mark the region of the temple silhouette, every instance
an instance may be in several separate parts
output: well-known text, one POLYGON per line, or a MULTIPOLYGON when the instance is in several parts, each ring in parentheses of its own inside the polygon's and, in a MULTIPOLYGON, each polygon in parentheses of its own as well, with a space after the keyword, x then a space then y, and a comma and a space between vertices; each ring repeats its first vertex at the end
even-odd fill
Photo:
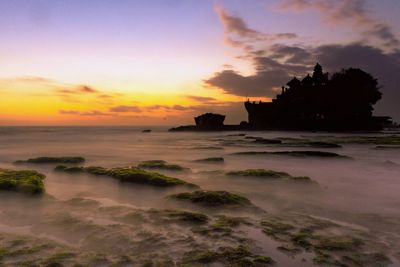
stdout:
POLYGON ((335 73, 330 77, 328 73, 324 73, 321 65, 317 63, 314 68, 312 75, 308 75, 301 79, 295 77, 288 82, 286 86, 282 86, 281 91, 271 102, 251 102, 247 100, 244 105, 248 113, 248 122, 243 122, 238 125, 223 125, 224 115, 209 113, 204 114, 195 118, 196 126, 181 126, 170 130, 294 130, 359 131, 380 130, 392 123, 391 118, 384 116, 373 116, 373 107, 382 97, 377 79, 360 69, 356 68, 343 69, 342 71, 335 73))
POLYGON ((390 123, 390 118, 373 116, 373 106, 382 96, 377 80, 367 73, 359 69, 354 68, 346 69, 332 75, 330 79, 328 73, 324 73, 322 67, 317 63, 311 76, 309 74, 300 80, 295 77, 282 87, 282 91, 270 102, 245 102, 245 107, 248 113, 248 118, 249 128, 258 129, 308 130, 380 130, 386 123, 390 123))

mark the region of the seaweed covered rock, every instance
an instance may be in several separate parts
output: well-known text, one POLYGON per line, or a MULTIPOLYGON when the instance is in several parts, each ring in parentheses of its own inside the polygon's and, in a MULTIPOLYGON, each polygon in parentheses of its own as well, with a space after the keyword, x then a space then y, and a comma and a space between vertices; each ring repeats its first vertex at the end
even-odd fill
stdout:
POLYGON ((182 171, 186 169, 182 167, 182 166, 174 164, 168 164, 166 161, 162 160, 147 160, 149 161, 144 161, 139 164, 138 166, 139 168, 150 169, 163 169, 173 171, 182 171))
POLYGON ((193 203, 205 206, 215 207, 224 206, 246 206, 251 205, 251 202, 246 198, 242 196, 232 193, 224 191, 213 191, 200 190, 192 192, 187 192, 171 195, 170 197, 178 200, 189 201, 193 203))
POLYGON ((303 147, 322 148, 341 148, 342 146, 338 144, 331 142, 315 141, 305 140, 302 140, 298 141, 294 141, 286 143, 282 143, 286 146, 295 147, 303 147))
POLYGON ((262 144, 282 144, 282 141, 278 139, 268 139, 260 137, 256 137, 256 139, 255 137, 253 143, 262 144))
POLYGON ((209 157, 211 158, 207 158, 195 160, 195 162, 206 163, 222 163, 224 162, 224 158, 222 157, 209 157))
POLYGON ((243 152, 238 152, 233 154, 238 155, 279 155, 283 156, 304 157, 309 157, 328 158, 350 158, 350 157, 331 152, 321 151, 276 151, 272 152, 266 151, 247 151, 243 152))
POLYGON ((22 170, 20 171, 4 169, 0 169, 0 190, 14 191, 23 193, 28 194, 37 194, 44 193, 45 189, 43 181, 46 177, 42 174, 32 170, 22 170))
POLYGON ((286 172, 282 172, 270 170, 260 169, 245 169, 247 170, 231 171, 226 173, 226 175, 230 176, 245 177, 253 177, 260 178, 277 179, 288 180, 302 182, 313 182, 310 177, 304 176, 292 176, 286 172))
POLYGON ((23 163, 42 164, 77 164, 85 162, 85 158, 77 156, 73 156, 75 157, 42 157, 32 158, 25 160, 20 160, 14 162, 18 164, 23 163))
POLYGON ((273 263, 272 257, 257 255, 252 253, 247 247, 241 245, 237 247, 220 247, 217 251, 205 250, 196 250, 190 251, 184 254, 179 266, 204 266, 204 264, 219 263, 223 264, 223 266, 254 267, 258 267, 267 266, 273 263))
POLYGON ((227 172, 226 175, 234 176, 253 177, 262 177, 281 178, 290 176, 288 173, 284 172, 280 172, 271 170, 259 169, 245 169, 247 170, 233 171, 227 172))
POLYGON ((196 185, 186 182, 177 178, 167 176, 159 173, 146 171, 142 169, 135 167, 126 167, 112 168, 108 169, 106 168, 93 166, 87 167, 72 167, 61 165, 58 166, 56 166, 55 171, 60 171, 72 173, 88 173, 94 175, 102 175, 111 177, 123 182, 124 182, 153 185, 154 186, 166 187, 171 186, 184 185, 192 187, 197 187, 196 185))
POLYGON ((347 136, 335 137, 330 141, 335 142, 347 144, 365 144, 386 145, 400 145, 400 135, 383 135, 381 136, 347 136))
POLYGON ((163 215, 172 220, 182 222, 196 224, 204 224, 208 222, 210 218, 206 215, 201 213, 195 212, 184 211, 176 210, 167 210, 165 211, 164 211, 163 215))

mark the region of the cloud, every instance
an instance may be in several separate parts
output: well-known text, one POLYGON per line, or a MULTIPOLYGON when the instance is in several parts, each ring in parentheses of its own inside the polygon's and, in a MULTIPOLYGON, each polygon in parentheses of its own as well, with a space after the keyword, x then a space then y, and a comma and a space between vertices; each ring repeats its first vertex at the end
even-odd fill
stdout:
POLYGON ((135 113, 142 112, 142 109, 140 107, 136 106, 131 106, 121 105, 119 106, 112 107, 108 110, 111 112, 118 112, 122 113, 129 112, 135 113))
POLYGON ((107 113, 100 111, 96 110, 86 111, 68 110, 59 110, 59 114, 64 115, 71 115, 88 116, 92 116, 96 117, 101 116, 113 116, 113 114, 107 113))
POLYGON ((141 106, 133 105, 129 106, 127 105, 123 105, 111 107, 109 108, 109 112, 118 113, 138 113, 160 111, 168 112, 171 111, 184 111, 193 110, 193 106, 184 106, 180 105, 176 104, 178 105, 159 105, 141 106))
POLYGON ((82 85, 84 86, 80 86, 78 89, 79 92, 84 93, 98 93, 98 90, 95 89, 86 85, 82 85))
POLYGON ((222 6, 216 5, 214 9, 217 14, 224 29, 224 39, 226 44, 232 47, 238 47, 243 48, 247 51, 253 50, 253 44, 257 42, 264 41, 268 41, 268 42, 281 40, 282 39, 293 39, 298 37, 295 33, 266 33, 255 30, 249 27, 243 19, 237 16, 232 15, 227 12, 222 6))
POLYGON ((380 42, 388 48, 398 48, 400 42, 394 33, 391 26, 377 18, 373 16, 368 8, 366 0, 334 0, 336 1, 328 0, 287 0, 278 5, 278 10, 287 11, 301 12, 312 9, 318 11, 323 20, 323 21, 332 25, 336 25, 343 24, 352 26, 355 30, 359 31, 361 30, 363 37, 368 40, 372 38, 376 41, 380 42))
MULTIPOLYGON (((273 97, 276 93, 276 88, 279 88, 287 83, 291 77, 298 75, 302 75, 310 69, 310 66, 299 65, 297 64, 292 64, 288 61, 283 64, 273 59, 274 56, 269 57, 263 56, 257 56, 257 54, 250 58, 253 62, 256 72, 254 75, 244 76, 233 70, 226 70, 214 73, 212 77, 205 80, 204 81, 206 85, 216 87, 223 90, 227 93, 239 96, 244 96, 248 97, 252 96, 273 97)), ((282 51, 278 51, 276 57, 282 57, 282 51)))
POLYGON ((221 71, 216 72, 210 77, 204 80, 205 85, 221 89, 226 93, 238 96, 259 97, 272 97, 276 95, 276 90, 287 83, 294 76, 300 78, 311 72, 316 61, 322 64, 325 71, 336 72, 343 68, 355 67, 360 68, 370 73, 377 78, 382 88, 383 98, 376 106, 376 114, 393 116, 396 120, 400 120, 400 109, 397 102, 400 97, 400 89, 398 85, 398 75, 400 71, 400 58, 399 39, 388 24, 373 16, 364 0, 288 0, 280 2, 279 9, 286 11, 303 12, 307 10, 317 10, 324 21, 333 25, 350 26, 356 31, 361 33, 361 38, 356 39, 353 43, 316 45, 311 43, 294 44, 290 45, 279 42, 266 42, 263 49, 259 50, 249 49, 241 43, 250 44, 249 40, 264 38, 265 34, 248 27, 244 20, 226 13, 222 8, 216 10, 225 30, 224 35, 229 37, 233 35, 241 37, 238 45, 246 54, 240 58, 250 61, 254 68, 254 73, 250 75, 243 75, 231 67, 226 67, 221 71))
POLYGON ((326 45, 315 48, 315 54, 321 64, 329 71, 336 71, 342 68, 357 67, 362 69, 370 73, 377 78, 379 83, 382 87, 383 97, 376 106, 376 111, 380 114, 393 116, 396 120, 400 120, 400 109, 397 101, 400 99, 399 75, 400 71, 400 57, 398 52, 394 52, 390 53, 386 52, 381 49, 361 44, 351 44, 349 45, 326 45))
POLYGON ((185 95, 185 97, 191 100, 198 102, 206 102, 204 103, 216 101, 216 99, 212 97, 207 97, 191 95, 185 95))
POLYGON ((143 110, 150 111, 158 110, 171 111, 184 111, 191 110, 194 108, 190 106, 187 106, 187 107, 180 105, 174 105, 170 106, 166 105, 152 105, 150 106, 145 106, 144 105, 143 110))
POLYGON ((60 94, 68 94, 72 95, 77 94, 77 95, 84 94, 90 94, 99 93, 99 91, 89 86, 85 85, 80 85, 82 86, 74 86, 66 88, 56 89, 56 93, 57 92, 60 94))
POLYGON ((377 78, 382 87, 383 99, 376 106, 377 114, 393 116, 396 120, 400 120, 400 110, 398 106, 398 99, 400 99, 400 89, 398 86, 398 75, 400 72, 400 52, 386 52, 382 49, 357 43, 352 44, 342 45, 331 44, 305 48, 293 46, 280 45, 274 46, 266 52, 269 55, 261 57, 254 55, 251 59, 255 65, 256 72, 252 75, 244 76, 232 70, 227 70, 215 73, 214 76, 204 81, 207 85, 217 87, 230 94, 241 96, 258 97, 273 97, 276 93, 275 89, 287 83, 292 76, 302 77, 312 71, 313 65, 317 62, 321 63, 325 71, 331 72, 335 72, 345 68, 353 67, 360 68, 370 73, 377 78), (292 64, 294 58, 299 58, 299 64, 292 64))

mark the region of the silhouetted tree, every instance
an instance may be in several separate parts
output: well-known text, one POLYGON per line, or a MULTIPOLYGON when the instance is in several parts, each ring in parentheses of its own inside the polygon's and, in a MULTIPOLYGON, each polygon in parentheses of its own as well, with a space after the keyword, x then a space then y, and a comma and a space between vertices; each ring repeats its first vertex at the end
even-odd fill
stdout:
POLYGON ((366 119, 372 116, 373 106, 383 96, 379 90, 378 81, 369 74, 360 69, 350 68, 334 74, 329 82, 328 89, 326 93, 326 97, 328 110, 326 116, 333 118, 364 119, 366 119))

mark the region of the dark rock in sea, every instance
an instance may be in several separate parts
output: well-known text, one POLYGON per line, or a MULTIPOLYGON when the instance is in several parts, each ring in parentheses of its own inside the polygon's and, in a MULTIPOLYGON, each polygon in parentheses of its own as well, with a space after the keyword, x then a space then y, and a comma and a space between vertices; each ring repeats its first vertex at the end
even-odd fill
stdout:
POLYGON ((246 206, 251 205, 251 202, 246 198, 236 194, 224 191, 209 191, 201 190, 203 191, 198 191, 183 193, 172 195, 170 197, 178 200, 182 200, 189 201, 193 203, 205 206, 213 207, 226 206, 246 206))
POLYGON ((224 124, 223 123, 225 119, 225 115, 216 114, 212 113, 206 113, 201 115, 194 118, 195 120, 196 126, 198 129, 207 130, 214 130, 222 128, 224 124))
POLYGON ((338 144, 330 142, 317 141, 301 140, 294 140, 290 142, 286 142, 282 143, 284 146, 293 147, 303 147, 322 148, 341 148, 342 146, 338 144))
POLYGON ((236 155, 278 155, 300 157, 310 157, 329 158, 350 158, 350 157, 331 152, 319 151, 277 151, 273 152, 263 151, 248 151, 246 152, 238 152, 233 154, 236 155))
POLYGON ((14 162, 17 164, 23 163, 42 164, 77 164, 85 162, 85 158, 81 157, 36 157, 38 158, 33 158, 26 160, 20 160, 14 162))
POLYGON ((46 177, 44 175, 33 170, 24 170, 20 171, 4 169, 0 169, 0 190, 13 191, 19 192, 30 195, 44 193, 45 189, 43 181, 46 177))
POLYGON ((182 171, 186 169, 181 166, 176 164, 168 164, 166 161, 162 160, 148 160, 150 161, 145 161, 141 162, 138 166, 139 168, 150 169, 161 169, 173 171, 182 171))
POLYGON ((195 162, 210 163, 222 163, 224 162, 224 158, 222 157, 209 157, 211 158, 207 158, 195 160, 195 162))
POLYGON ((233 171, 227 172, 226 175, 230 176, 243 177, 247 177, 262 178, 278 180, 301 182, 306 182, 317 183, 310 179, 310 177, 306 176, 292 176, 286 172, 282 172, 270 170, 260 169, 245 169, 247 170, 233 171))
POLYGON ((255 138, 254 143, 263 144, 281 144, 282 142, 281 140, 277 139, 271 139, 259 138, 255 138))
POLYGON ((400 146, 388 146, 383 145, 379 146, 376 146, 375 149, 384 150, 391 150, 396 149, 394 150, 400 149, 400 146))
POLYGON ((153 130, 149 129, 145 129, 141 131, 144 133, 149 133, 153 130))
POLYGON ((153 172, 149 172, 139 168, 135 167, 124 167, 107 169, 102 167, 71 167, 60 165, 55 168, 55 171, 60 171, 72 173, 86 173, 94 175, 102 175, 111 177, 123 182, 152 185, 154 186, 167 187, 181 185, 190 186, 188 187, 198 188, 198 186, 184 181, 177 178, 167 176, 159 173, 153 172))

